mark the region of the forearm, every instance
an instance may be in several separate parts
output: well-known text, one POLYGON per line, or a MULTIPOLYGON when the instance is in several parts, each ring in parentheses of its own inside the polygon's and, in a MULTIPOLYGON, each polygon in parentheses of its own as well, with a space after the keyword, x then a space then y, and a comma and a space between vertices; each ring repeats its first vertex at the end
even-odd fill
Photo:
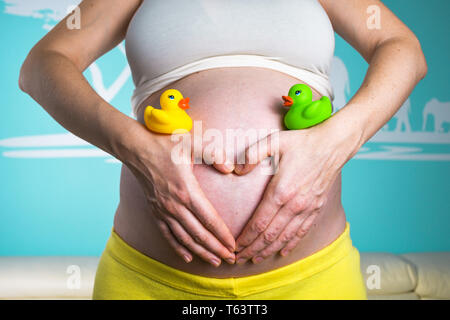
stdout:
POLYGON ((112 155, 122 161, 125 154, 132 146, 129 137, 134 131, 143 129, 140 124, 111 106, 96 93, 73 63, 66 57, 56 52, 32 52, 22 67, 19 83, 21 88, 43 107, 56 121, 72 133, 112 155))
POLYGON ((352 157, 362 145, 366 142, 382 127, 386 124, 402 105, 418 82, 425 76, 427 68, 426 63, 418 42, 408 39, 391 39, 378 46, 373 55, 365 78, 360 88, 344 108, 340 109, 329 121, 339 127, 344 135, 348 134, 357 137, 358 141, 355 146, 355 150, 351 150, 352 157))

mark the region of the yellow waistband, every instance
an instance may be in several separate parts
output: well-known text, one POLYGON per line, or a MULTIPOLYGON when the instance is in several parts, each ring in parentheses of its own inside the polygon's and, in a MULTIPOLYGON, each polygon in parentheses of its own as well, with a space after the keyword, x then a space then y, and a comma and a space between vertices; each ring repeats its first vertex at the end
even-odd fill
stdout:
POLYGON ((349 231, 350 227, 347 221, 344 232, 335 240, 327 246, 311 255, 305 258, 286 266, 263 273, 255 275, 235 278, 214 278, 201 276, 188 273, 171 267, 153 259, 141 253, 129 245, 113 230, 111 236, 108 241, 105 252, 124 265, 145 276, 159 282, 180 290, 219 297, 234 295, 247 295, 279 287, 292 282, 302 280, 326 269, 334 264, 347 255, 352 248, 352 243, 349 231))

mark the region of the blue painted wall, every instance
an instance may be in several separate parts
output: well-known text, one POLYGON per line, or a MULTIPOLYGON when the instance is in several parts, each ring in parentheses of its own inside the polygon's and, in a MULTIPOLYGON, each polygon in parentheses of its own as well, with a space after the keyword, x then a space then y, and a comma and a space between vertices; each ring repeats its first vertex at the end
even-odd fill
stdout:
MULTIPOLYGON (((19 89, 17 84, 20 66, 30 49, 64 13, 71 0, 40 1, 0 0, 0 30, 3 43, 0 52, 1 75, 0 79, 2 115, 0 125, 0 255, 100 255, 111 229, 114 212, 118 203, 120 165, 113 158, 93 147, 75 140, 37 104, 19 89)), ((439 0, 420 1, 416 0, 383 1, 418 35, 428 61, 429 71, 427 76, 412 93, 409 100, 410 111, 393 118, 385 129, 369 142, 363 148, 343 169, 343 202, 351 225, 354 244, 362 251, 377 251, 402 252, 450 250, 450 131, 449 61, 450 43, 448 36, 450 23, 445 15, 450 11, 450 2, 439 0), (424 119, 423 110, 427 104, 437 105, 433 100, 437 98, 440 114, 424 119), (439 131, 433 124, 435 118, 444 121, 439 131), (400 124, 406 113, 410 130, 400 124)), ((127 115, 131 112, 129 99, 134 86, 129 76, 118 92, 107 91, 122 71, 127 77, 126 60, 121 50, 116 48, 96 62, 97 69, 91 68, 84 73, 96 90, 107 96, 112 104, 127 115), (92 74, 100 70, 104 81, 94 83, 92 74)), ((347 101, 358 88, 368 66, 357 53, 337 35, 335 56, 346 68, 335 70, 337 87, 345 81, 350 90, 341 92, 347 101)))

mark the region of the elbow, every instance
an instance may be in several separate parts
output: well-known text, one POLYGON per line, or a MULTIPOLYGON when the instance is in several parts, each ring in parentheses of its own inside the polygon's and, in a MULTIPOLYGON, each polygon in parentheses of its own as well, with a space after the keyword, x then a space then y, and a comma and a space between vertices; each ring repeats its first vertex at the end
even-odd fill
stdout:
POLYGON ((32 48, 28 55, 22 64, 19 74, 18 83, 20 90, 32 96, 37 87, 41 85, 43 75, 49 70, 45 67, 49 64, 50 51, 32 48))
POLYGON ((18 85, 21 91, 28 93, 26 82, 26 76, 24 71, 23 70, 23 65, 22 67, 19 76, 18 85))
POLYGON ((400 51, 407 56, 408 63, 411 70, 415 75, 417 82, 423 79, 426 75, 428 71, 428 68, 425 56, 422 49, 420 42, 416 36, 411 32, 408 34, 399 36, 391 37, 379 43, 375 49, 376 50, 382 47, 391 47, 395 51, 400 51))
POLYGON ((34 91, 36 91, 42 84, 42 80, 50 73, 56 71, 55 66, 59 65, 63 62, 69 61, 74 64, 73 60, 69 59, 67 56, 56 50, 49 49, 33 48, 28 55, 22 65, 19 73, 18 86, 22 91, 32 96, 34 91))
POLYGON ((25 66, 25 65, 26 60, 22 65, 20 70, 18 82, 18 87, 19 85, 20 90, 26 93, 27 93, 26 79, 26 75, 24 70, 25 66))
POLYGON ((417 59, 416 70, 418 81, 422 80, 426 75, 428 71, 428 68, 426 59, 420 43, 420 42, 414 34, 412 41, 413 41, 413 45, 415 49, 417 55, 417 59))
POLYGON ((30 94, 32 73, 31 69, 33 68, 32 63, 33 65, 32 50, 28 55, 24 62, 22 64, 19 75, 18 84, 20 90, 26 93, 30 94))
POLYGON ((427 63, 426 62, 424 57, 424 64, 419 73, 419 81, 423 79, 427 75, 428 69, 427 63))
POLYGON ((426 76, 428 72, 428 68, 426 60, 424 55, 422 51, 420 51, 421 53, 422 59, 422 63, 420 68, 419 69, 419 80, 421 80, 426 76))

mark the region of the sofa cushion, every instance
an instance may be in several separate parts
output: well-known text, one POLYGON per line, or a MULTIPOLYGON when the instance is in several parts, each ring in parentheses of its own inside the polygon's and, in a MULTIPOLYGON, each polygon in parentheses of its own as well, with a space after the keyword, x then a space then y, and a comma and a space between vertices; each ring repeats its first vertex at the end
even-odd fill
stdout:
POLYGON ((418 273, 417 278, 416 292, 421 298, 436 299, 450 299, 450 252, 426 252, 422 253, 415 253, 403 254, 402 256, 415 265, 418 273))
POLYGON ((92 292, 95 274, 99 258, 97 257, 88 257, 72 256, 68 257, 60 256, 55 257, 0 257, 0 299, 90 299, 92 292))
POLYGON ((396 295, 408 293, 412 293, 414 291, 417 284, 417 271, 415 267, 411 262, 400 256, 388 253, 374 252, 367 253, 361 252, 361 270, 366 284, 368 295, 396 295))

